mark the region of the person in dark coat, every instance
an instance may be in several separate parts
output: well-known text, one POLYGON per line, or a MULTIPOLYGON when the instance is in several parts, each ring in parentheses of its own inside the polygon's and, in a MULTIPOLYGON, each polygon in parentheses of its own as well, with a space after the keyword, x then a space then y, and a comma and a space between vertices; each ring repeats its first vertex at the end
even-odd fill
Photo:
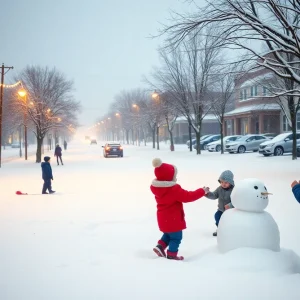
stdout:
POLYGON ((64 150, 67 150, 67 141, 65 139, 64 144, 64 150))
POLYGON ((291 185, 293 194, 294 194, 296 200, 300 203, 300 180, 299 182, 296 180, 294 180, 291 185))
POLYGON ((57 160, 57 165, 59 165, 59 158, 61 163, 63 166, 62 155, 62 148, 58 145, 60 144, 57 144, 55 149, 54 156, 56 156, 57 160))
POLYGON ((183 189, 180 185, 176 183, 177 179, 177 169, 174 165, 163 163, 158 157, 152 161, 156 178, 153 180, 150 188, 155 197, 157 204, 157 220, 159 229, 163 232, 163 234, 157 245, 153 250, 158 256, 176 260, 184 260, 183 256, 179 256, 177 255, 180 244, 182 240, 182 230, 186 229, 186 224, 184 214, 183 203, 193 202, 202 197, 210 191, 208 187, 198 189, 194 191, 188 191, 183 189), (168 246, 168 249, 165 253, 165 251, 168 246))
POLYGON ((54 193, 56 192, 52 190, 51 181, 53 178, 52 169, 50 163, 50 158, 49 156, 45 156, 44 158, 44 162, 41 163, 42 173, 42 177, 44 181, 44 182, 42 190, 42 194, 48 194, 47 191, 48 190, 50 194, 54 193))

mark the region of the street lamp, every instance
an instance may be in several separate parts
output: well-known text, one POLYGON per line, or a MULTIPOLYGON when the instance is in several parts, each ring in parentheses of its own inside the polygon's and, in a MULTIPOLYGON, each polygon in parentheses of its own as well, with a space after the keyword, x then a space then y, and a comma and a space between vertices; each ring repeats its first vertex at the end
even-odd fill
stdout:
MULTIPOLYGON (((161 106, 160 103, 161 105, 160 101, 160 97, 159 93, 155 90, 152 94, 152 97, 153 99, 158 101, 159 110, 158 111, 157 119, 158 119, 161 107, 159 106, 161 106)), ((157 133, 156 131, 157 139, 157 150, 161 149, 159 147, 159 130, 158 121, 160 120, 157 120, 157 127, 156 129, 157 133)))
POLYGON ((23 89, 22 89, 18 91, 18 95, 23 99, 24 99, 25 106, 23 115, 24 121, 24 136, 25 156, 25 160, 27 160, 27 92, 23 89))
POLYGON ((140 123, 139 125, 140 121, 140 109, 139 105, 135 104, 132 105, 137 111, 138 122, 137 127, 137 142, 140 147, 140 131, 139 127, 140 123))

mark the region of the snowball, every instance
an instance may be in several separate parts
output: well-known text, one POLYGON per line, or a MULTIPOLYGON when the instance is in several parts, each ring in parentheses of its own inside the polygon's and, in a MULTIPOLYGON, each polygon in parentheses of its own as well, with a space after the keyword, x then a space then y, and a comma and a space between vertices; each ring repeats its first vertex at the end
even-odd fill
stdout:
POLYGON ((268 192, 263 182, 258 179, 254 178, 248 178, 238 182, 233 190, 231 196, 232 204, 237 208, 241 210, 252 212, 263 212, 266 207, 267 207, 269 199, 268 198, 268 192))
POLYGON ((225 252, 235 249, 246 247, 254 248, 267 249, 274 251, 280 251, 280 235, 278 227, 272 216, 266 212, 257 213, 241 211, 235 208, 236 209, 231 209, 224 212, 219 223, 217 240, 220 251, 225 252))

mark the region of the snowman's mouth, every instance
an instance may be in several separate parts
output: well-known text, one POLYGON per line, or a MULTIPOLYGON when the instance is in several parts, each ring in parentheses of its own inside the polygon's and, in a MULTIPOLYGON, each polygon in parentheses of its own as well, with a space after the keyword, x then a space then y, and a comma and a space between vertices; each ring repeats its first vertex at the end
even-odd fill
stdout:
POLYGON ((265 196, 270 195, 272 195, 272 193, 265 192, 261 192, 261 195, 265 196))

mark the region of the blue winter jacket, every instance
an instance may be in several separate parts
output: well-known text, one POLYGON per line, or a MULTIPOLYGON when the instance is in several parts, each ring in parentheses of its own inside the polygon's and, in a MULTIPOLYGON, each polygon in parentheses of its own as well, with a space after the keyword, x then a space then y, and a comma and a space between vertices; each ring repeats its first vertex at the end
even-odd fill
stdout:
POLYGON ((49 162, 42 162, 41 164, 42 172, 42 176, 43 180, 46 180, 53 179, 52 170, 51 166, 49 162))
POLYGON ((300 203, 300 184, 295 185, 292 189, 292 190, 297 201, 300 203))

